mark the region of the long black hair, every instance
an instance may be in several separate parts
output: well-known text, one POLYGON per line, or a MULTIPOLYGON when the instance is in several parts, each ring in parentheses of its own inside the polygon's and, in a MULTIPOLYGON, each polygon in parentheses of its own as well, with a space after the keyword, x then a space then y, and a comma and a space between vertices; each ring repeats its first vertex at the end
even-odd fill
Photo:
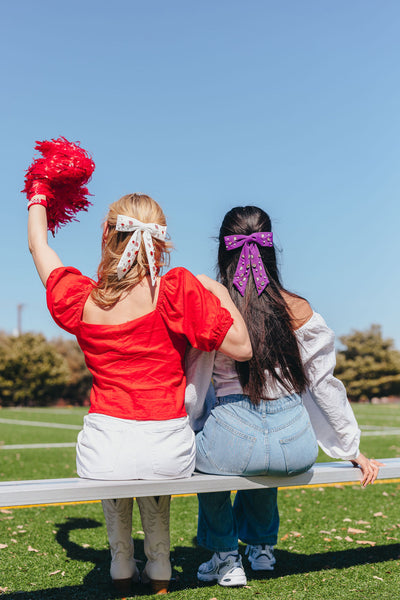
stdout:
POLYGON ((307 385, 307 380, 302 363, 289 309, 282 293, 297 297, 283 288, 278 269, 275 248, 257 245, 270 283, 259 297, 251 273, 243 297, 232 283, 242 248, 227 251, 223 237, 233 235, 249 235, 255 232, 271 232, 271 220, 267 213, 258 207, 246 206, 232 208, 224 217, 219 234, 218 267, 218 278, 228 290, 233 301, 244 318, 250 337, 253 349, 253 358, 246 362, 236 362, 236 367, 241 385, 245 393, 255 405, 262 400, 268 400, 265 389, 266 372, 283 385, 286 390, 301 393, 307 385))

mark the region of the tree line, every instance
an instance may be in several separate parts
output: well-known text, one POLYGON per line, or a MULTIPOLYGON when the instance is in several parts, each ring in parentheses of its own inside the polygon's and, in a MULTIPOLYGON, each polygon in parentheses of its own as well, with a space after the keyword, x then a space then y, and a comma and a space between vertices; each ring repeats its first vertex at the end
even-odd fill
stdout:
MULTIPOLYGON (((92 378, 85 364, 83 354, 75 340, 59 338, 49 341, 42 334, 28 333, 16 337, 0 332, 0 406, 42 406, 54 404, 61 400, 70 405, 82 405, 88 402, 92 378)), ((342 380, 346 387, 349 399, 356 402, 370 400, 374 397, 400 396, 400 352, 396 350, 392 339, 383 339, 380 325, 372 325, 369 329, 362 331, 353 330, 350 334, 339 338, 343 348, 338 351, 335 375, 342 380)))
POLYGON ((346 386, 348 397, 354 401, 368 401, 375 397, 400 396, 400 352, 395 349, 393 340, 389 338, 385 339, 382 337, 381 326, 374 324, 368 330, 362 331, 353 330, 351 334, 339 337, 339 339, 344 348, 337 353, 337 362, 335 374, 346 386))
POLYGON ((68 404, 75 405, 82 405, 89 400, 92 377, 86 366, 83 354, 76 340, 59 338, 48 341, 42 334, 28 333, 15 337, 0 332, 0 406, 43 406, 55 404, 61 400, 68 404))

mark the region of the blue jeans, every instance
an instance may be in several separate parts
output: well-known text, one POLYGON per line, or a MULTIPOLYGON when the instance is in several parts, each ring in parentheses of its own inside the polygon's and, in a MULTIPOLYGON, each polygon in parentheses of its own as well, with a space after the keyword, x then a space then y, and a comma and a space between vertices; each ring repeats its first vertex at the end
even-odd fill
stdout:
MULTIPOLYGON (((308 415, 300 397, 296 394, 261 403, 257 406, 252 405, 247 396, 236 394, 219 398, 203 428, 196 436, 196 469, 201 472, 225 475, 257 475, 261 474, 292 475, 307 471, 315 462, 319 448, 308 415)), ((198 494, 199 504, 199 514, 197 539, 199 544, 213 551, 226 551, 238 549, 238 538, 248 544, 276 544, 279 526, 276 487, 266 489, 238 491, 233 507, 230 498, 230 491, 198 494)))

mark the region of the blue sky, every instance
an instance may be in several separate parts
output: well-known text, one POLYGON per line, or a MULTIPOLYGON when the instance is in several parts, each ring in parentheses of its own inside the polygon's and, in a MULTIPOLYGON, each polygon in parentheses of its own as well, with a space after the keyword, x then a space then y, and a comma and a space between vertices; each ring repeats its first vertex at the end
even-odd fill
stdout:
POLYGON ((34 156, 34 141, 64 136, 90 150, 97 165, 91 184, 93 207, 57 234, 52 244, 65 263, 75 266, 88 275, 95 276, 100 250, 100 225, 110 203, 127 192, 144 192, 154 197, 164 209, 175 248, 171 266, 183 265, 194 272, 213 275, 216 252, 215 238, 224 213, 234 205, 257 204, 271 214, 284 283, 288 289, 305 296, 339 336, 377 322, 400 349, 399 285, 400 93, 400 4, 394 0, 377 1, 265 0, 116 0, 112 2, 86 0, 63 2, 14 0, 0 8, 1 96, 2 143, 0 150, 3 183, 1 253, 0 329, 11 333, 17 326, 17 304, 23 304, 22 330, 41 331, 49 338, 61 334, 46 311, 44 292, 26 246, 26 203, 22 193, 24 172, 34 156))

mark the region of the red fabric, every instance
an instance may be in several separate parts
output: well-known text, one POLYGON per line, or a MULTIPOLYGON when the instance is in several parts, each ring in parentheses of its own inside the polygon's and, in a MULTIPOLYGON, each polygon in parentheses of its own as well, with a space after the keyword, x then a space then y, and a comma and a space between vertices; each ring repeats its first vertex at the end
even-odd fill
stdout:
POLYGON ((121 418, 140 420, 165 420, 185 416, 184 398, 186 382, 184 371, 184 357, 188 342, 196 348, 207 351, 218 349, 233 321, 228 311, 221 307, 219 300, 204 288, 192 274, 183 268, 173 269, 161 278, 160 290, 156 308, 148 314, 123 324, 110 326, 84 323, 81 319, 85 302, 96 283, 72 267, 61 267, 52 272, 47 282, 47 305, 54 319, 59 326, 76 336, 93 377, 90 412, 99 413, 121 418))

